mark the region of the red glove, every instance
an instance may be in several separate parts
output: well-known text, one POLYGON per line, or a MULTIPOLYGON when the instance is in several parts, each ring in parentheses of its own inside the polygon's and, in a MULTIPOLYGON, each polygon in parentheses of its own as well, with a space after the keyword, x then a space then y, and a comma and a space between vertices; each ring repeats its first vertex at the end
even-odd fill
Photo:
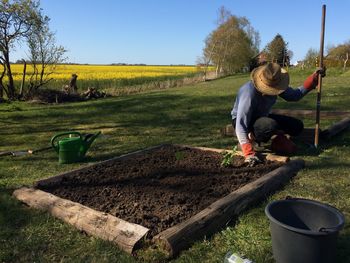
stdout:
POLYGON ((255 154, 255 152, 251 143, 243 143, 245 144, 241 144, 242 151, 245 157, 252 156, 256 155, 255 154))
POLYGON ((304 85, 303 85, 305 89, 309 90, 309 91, 316 88, 318 84, 318 76, 321 75, 321 77, 325 77, 326 75, 326 67, 320 67, 304 81, 304 85))
POLYGON ((315 89, 318 84, 318 73, 314 72, 316 73, 314 73, 307 77, 307 79, 305 80, 303 85, 305 89, 309 90, 309 91, 313 89, 315 89))

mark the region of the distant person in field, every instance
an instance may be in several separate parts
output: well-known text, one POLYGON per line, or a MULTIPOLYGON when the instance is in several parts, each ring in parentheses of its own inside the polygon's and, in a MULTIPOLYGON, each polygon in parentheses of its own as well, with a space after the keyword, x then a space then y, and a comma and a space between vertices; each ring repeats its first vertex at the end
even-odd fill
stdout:
POLYGON ((276 102, 278 96, 287 101, 297 101, 301 99, 318 85, 318 79, 319 73, 324 78, 326 69, 319 69, 305 79, 303 85, 295 89, 289 87, 289 73, 277 63, 267 63, 254 69, 251 73, 251 80, 243 85, 239 90, 231 113, 232 117, 232 124, 239 142, 240 147, 249 166, 253 166, 261 162, 260 157, 256 153, 254 146, 263 142, 268 142, 271 138, 271 151, 281 154, 291 154, 296 152, 296 146, 287 135, 296 136, 300 134, 303 130, 304 126, 302 121, 292 117, 270 113, 272 107, 276 102))
POLYGON ((72 74, 69 84, 69 90, 74 93, 77 93, 77 79, 78 75, 76 74, 72 74))

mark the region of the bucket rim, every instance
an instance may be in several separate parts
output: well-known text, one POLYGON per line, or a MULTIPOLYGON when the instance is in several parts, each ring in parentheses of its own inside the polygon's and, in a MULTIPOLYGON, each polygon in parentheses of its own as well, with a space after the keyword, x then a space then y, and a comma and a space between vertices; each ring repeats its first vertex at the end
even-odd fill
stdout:
POLYGON ((281 226, 289 230, 299 233, 316 236, 320 236, 327 235, 338 232, 344 227, 345 222, 345 218, 343 214, 343 213, 333 206, 317 201, 309 199, 297 198, 290 198, 292 199, 280 200, 276 200, 269 203, 265 208, 265 213, 269 220, 280 226, 281 226), (286 203, 290 202, 297 202, 310 203, 314 205, 325 207, 331 211, 332 211, 334 215, 338 218, 339 223, 337 225, 330 227, 333 228, 328 231, 318 231, 318 232, 310 230, 302 229, 291 226, 281 222, 274 218, 271 214, 269 210, 271 207, 279 203, 286 203))

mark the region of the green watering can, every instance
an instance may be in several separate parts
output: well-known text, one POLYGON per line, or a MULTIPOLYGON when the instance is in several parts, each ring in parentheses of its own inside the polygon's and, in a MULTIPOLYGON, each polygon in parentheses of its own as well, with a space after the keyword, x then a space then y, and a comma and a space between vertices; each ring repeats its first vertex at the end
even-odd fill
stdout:
POLYGON ((87 134, 86 136, 82 136, 79 132, 72 131, 68 132, 64 132, 56 135, 52 137, 51 142, 52 146, 59 155, 59 164, 65 164, 72 163, 80 161, 84 158, 87 151, 91 145, 94 140, 102 133, 100 132, 93 134, 87 134), (69 135, 70 136, 58 140, 56 139, 64 136, 69 135))

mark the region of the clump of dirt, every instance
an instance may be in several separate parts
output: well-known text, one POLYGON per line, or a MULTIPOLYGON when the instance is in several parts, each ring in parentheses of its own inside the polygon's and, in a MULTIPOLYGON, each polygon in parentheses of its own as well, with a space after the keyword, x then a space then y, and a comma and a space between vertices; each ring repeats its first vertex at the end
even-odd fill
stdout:
POLYGON ((130 222, 142 225, 150 229, 150 237, 193 216, 220 198, 282 165, 282 163, 267 161, 252 168, 247 166, 244 162, 244 157, 236 156, 232 167, 221 167, 222 155, 219 153, 178 146, 169 145, 136 156, 132 158, 118 159, 113 162, 95 165, 84 171, 78 171, 72 176, 66 177, 59 186, 41 187, 41 189, 63 198, 77 202, 100 211, 109 213, 130 222))

